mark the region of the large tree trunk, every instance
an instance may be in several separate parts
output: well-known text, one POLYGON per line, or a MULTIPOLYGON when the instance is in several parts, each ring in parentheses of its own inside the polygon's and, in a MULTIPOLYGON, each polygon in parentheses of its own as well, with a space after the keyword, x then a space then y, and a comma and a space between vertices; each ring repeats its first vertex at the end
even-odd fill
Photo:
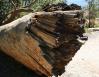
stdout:
POLYGON ((16 20, 8 24, 4 25, 0 27, 0 50, 11 56, 16 60, 20 62, 40 75, 43 74, 47 76, 52 76, 53 74, 57 75, 61 75, 64 71, 64 66, 69 62, 80 47, 81 45, 81 43, 77 40, 78 36, 82 36, 83 32, 83 30, 78 23, 80 16, 81 11, 58 11, 54 12, 42 12, 32 13, 16 20))

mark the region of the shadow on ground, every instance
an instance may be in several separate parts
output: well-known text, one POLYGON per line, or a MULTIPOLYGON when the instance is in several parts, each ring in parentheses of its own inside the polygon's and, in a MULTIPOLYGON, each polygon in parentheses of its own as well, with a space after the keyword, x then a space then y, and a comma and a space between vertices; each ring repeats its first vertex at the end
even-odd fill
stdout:
MULTIPOLYGON (((42 77, 40 76, 38 76, 36 73, 22 65, 22 64, 16 61, 12 58, 8 56, 2 52, 0 50, 0 77, 42 77)), ((43 77, 45 77, 45 76, 41 76, 43 77)))

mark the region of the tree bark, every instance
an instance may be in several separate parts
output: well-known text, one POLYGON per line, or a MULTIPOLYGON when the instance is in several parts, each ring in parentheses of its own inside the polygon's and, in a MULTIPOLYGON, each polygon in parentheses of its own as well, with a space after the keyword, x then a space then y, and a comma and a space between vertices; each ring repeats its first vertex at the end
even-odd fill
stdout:
POLYGON ((21 12, 33 12, 33 10, 32 9, 22 8, 18 8, 20 9, 16 9, 8 14, 8 18, 1 24, 3 25, 9 23, 15 19, 17 15, 21 12))

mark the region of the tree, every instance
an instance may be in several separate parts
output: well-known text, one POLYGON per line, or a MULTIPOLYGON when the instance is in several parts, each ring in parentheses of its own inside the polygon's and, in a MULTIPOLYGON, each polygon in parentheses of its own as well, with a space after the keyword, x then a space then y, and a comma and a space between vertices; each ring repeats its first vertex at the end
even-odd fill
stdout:
POLYGON ((97 17, 99 13, 98 14, 99 10, 99 0, 86 0, 88 3, 89 16, 89 27, 94 27, 95 21, 96 16, 97 17))
POLYGON ((96 12, 96 17, 99 18, 99 0, 95 0, 96 12))
POLYGON ((23 15, 28 13, 29 12, 41 11, 42 10, 42 6, 47 4, 50 3, 48 4, 63 2, 63 0, 0 0, 0 25, 6 24, 14 20, 15 19, 20 17, 23 16, 23 15))
POLYGON ((23 0, 19 1, 21 0, 4 0, 0 1, 0 7, 1 5, 0 9, 0 13, 1 11, 0 16, 1 16, 0 19, 0 25, 8 23, 12 21, 19 16, 20 12, 31 12, 34 10, 30 9, 29 9, 22 7, 21 2, 23 0))

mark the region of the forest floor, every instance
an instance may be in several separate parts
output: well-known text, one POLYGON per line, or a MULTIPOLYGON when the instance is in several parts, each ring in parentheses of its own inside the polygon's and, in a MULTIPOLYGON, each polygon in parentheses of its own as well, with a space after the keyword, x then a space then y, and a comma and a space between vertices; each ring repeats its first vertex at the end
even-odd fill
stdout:
POLYGON ((66 72, 61 76, 58 77, 99 77, 99 31, 97 31, 95 32, 88 33, 88 39, 76 54, 72 60, 65 68, 66 72))

